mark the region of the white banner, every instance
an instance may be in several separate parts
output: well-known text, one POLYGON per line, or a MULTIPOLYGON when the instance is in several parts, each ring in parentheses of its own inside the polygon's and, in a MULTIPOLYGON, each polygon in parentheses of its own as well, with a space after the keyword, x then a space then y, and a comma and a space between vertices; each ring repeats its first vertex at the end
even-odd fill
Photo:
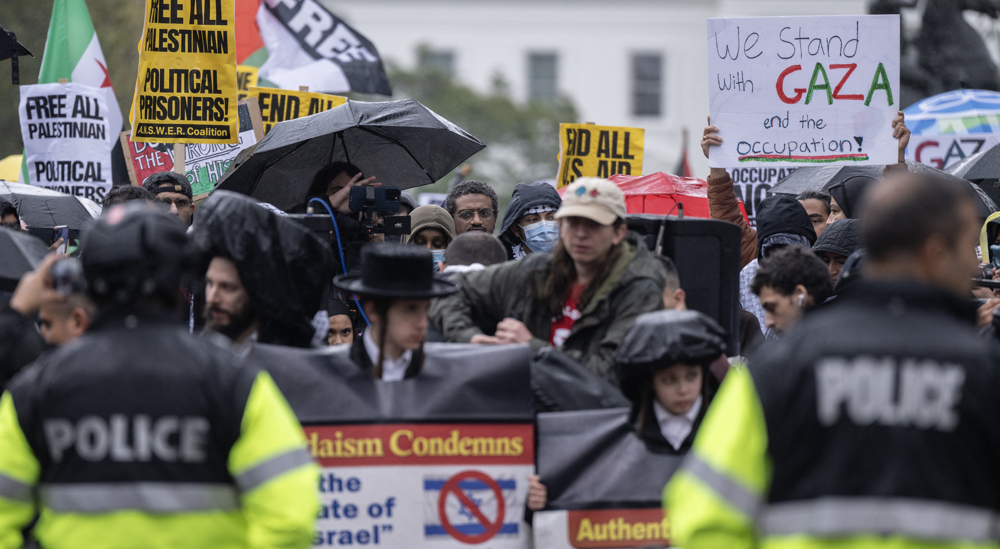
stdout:
POLYGON ((952 134, 948 135, 912 135, 906 150, 906 158, 943 170, 976 153, 988 150, 1000 142, 1000 134, 952 134))
POLYGON ((755 165, 794 166, 825 164, 891 164, 897 161, 897 142, 892 137, 891 122, 900 109, 899 60, 899 15, 866 15, 854 16, 723 18, 707 19, 707 45, 711 124, 719 127, 723 145, 710 148, 709 166, 729 168, 755 165))
POLYGON ((417 548, 452 549, 475 546, 497 549, 527 549, 531 543, 530 529, 524 520, 528 476, 534 473, 533 428, 529 425, 466 424, 384 424, 374 425, 306 426, 311 453, 323 467, 319 483, 320 511, 313 538, 313 547, 367 545, 404 549, 417 548))
POLYGON ((21 85, 20 92, 19 115, 27 169, 31 184, 90 199, 100 203, 112 184, 111 161, 111 150, 118 135, 117 128, 112 129, 108 121, 110 115, 104 90, 75 83, 57 84, 21 85))

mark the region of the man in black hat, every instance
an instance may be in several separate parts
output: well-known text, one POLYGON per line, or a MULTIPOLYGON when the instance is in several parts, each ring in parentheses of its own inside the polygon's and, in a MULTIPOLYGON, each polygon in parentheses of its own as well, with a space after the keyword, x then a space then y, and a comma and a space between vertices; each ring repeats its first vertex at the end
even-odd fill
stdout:
POLYGON ((372 372, 373 377, 386 381, 397 381, 418 375, 423 361, 422 347, 428 328, 428 311, 431 299, 452 294, 459 290, 458 285, 433 272, 433 261, 431 253, 418 247, 375 243, 362 249, 360 275, 338 275, 333 284, 342 290, 360 295, 362 308, 370 324, 363 337, 354 340, 350 356, 361 368, 372 372))
POLYGON ((191 225, 195 208, 193 200, 193 193, 191 185, 184 175, 174 172, 161 172, 148 176, 141 186, 154 194, 158 200, 166 205, 170 214, 179 218, 187 228, 191 225))

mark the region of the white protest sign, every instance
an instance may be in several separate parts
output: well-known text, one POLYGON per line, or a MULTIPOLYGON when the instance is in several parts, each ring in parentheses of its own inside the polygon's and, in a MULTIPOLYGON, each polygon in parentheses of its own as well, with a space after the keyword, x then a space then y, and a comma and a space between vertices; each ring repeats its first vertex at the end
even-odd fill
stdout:
POLYGON ((900 109, 899 60, 899 15, 864 15, 860 16, 721 18, 707 19, 707 45, 711 124, 719 127, 723 145, 710 148, 709 166, 729 168, 758 165, 793 167, 832 163, 856 165, 894 164, 898 161, 897 142, 892 136, 891 122, 900 109))
POLYGON ((974 134, 915 135, 910 138, 906 151, 906 158, 921 163, 943 170, 948 168, 966 158, 980 152, 988 150, 1000 142, 1000 134, 981 134, 974 134))
POLYGON ((29 179, 31 184, 94 200, 100 204, 111 186, 111 150, 118 135, 118 131, 109 131, 107 97, 103 89, 74 83, 59 83, 20 86, 19 114, 29 179))

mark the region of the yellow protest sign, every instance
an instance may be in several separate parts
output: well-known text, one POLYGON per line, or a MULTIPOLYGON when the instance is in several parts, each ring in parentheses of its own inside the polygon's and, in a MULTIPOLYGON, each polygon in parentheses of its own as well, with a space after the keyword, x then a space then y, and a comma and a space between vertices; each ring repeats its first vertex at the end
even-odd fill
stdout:
POLYGON ((265 134, 278 122, 304 117, 331 109, 347 102, 346 97, 310 92, 285 90, 272 88, 253 87, 249 89, 248 96, 258 98, 265 134))
POLYGON ((248 97, 249 88, 257 86, 259 77, 258 76, 259 69, 256 67, 244 65, 237 65, 237 71, 238 99, 241 101, 248 97))
POLYGON ((132 107, 132 140, 136 142, 234 144, 238 142, 238 121, 235 39, 235 0, 146 0, 145 21, 139 48, 140 57, 138 75, 132 107))
POLYGON ((593 177, 606 178, 618 174, 632 175, 637 176, 642 174, 644 138, 644 129, 638 128, 603 126, 591 124, 570 124, 562 123, 560 127, 560 166, 557 178, 559 188, 565 187, 580 177, 593 177))

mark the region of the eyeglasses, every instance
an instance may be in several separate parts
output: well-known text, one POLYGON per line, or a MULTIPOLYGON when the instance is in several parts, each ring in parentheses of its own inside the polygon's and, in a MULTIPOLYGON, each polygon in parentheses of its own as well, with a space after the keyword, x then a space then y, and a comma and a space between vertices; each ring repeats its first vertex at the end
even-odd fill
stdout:
POLYGON ((470 220, 478 213, 479 218, 482 220, 487 220, 492 218, 494 214, 493 210, 489 208, 484 208, 477 210, 462 210, 458 212, 458 217, 463 220, 467 221, 470 220))
POLYGON ((172 205, 174 205, 179 209, 184 209, 190 207, 192 203, 192 201, 186 198, 180 198, 173 200, 169 198, 164 197, 159 199, 161 203, 165 204, 168 208, 172 205))

